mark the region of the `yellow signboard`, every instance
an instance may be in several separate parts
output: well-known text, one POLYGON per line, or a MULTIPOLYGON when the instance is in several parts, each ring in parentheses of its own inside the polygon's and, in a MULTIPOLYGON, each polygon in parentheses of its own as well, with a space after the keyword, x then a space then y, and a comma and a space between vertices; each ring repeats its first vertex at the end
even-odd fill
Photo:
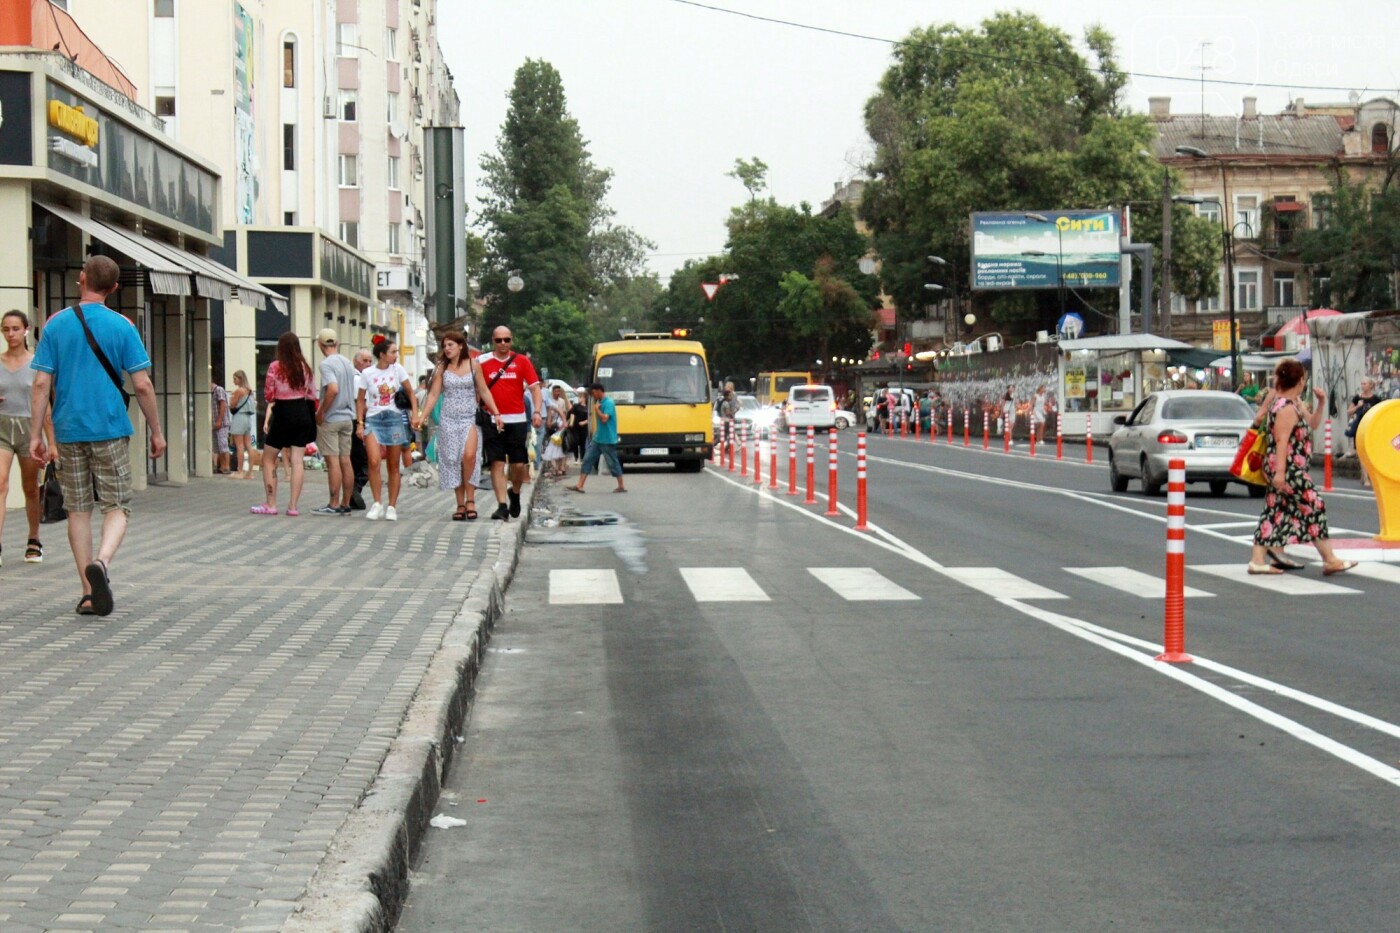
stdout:
POLYGON ((81 106, 75 107, 56 100, 49 100, 47 108, 48 123, 52 127, 80 141, 89 148, 95 148, 99 141, 99 126, 98 121, 86 115, 81 106))
MULTIPOLYGON (((1213 349, 1229 351, 1231 345, 1230 340, 1230 328, 1228 320, 1213 320, 1212 325, 1212 345, 1213 349)), ((1239 344, 1240 326, 1238 319, 1235 323, 1235 343, 1239 344)))
POLYGON ((1085 391, 1086 377, 1084 370, 1066 370, 1065 375, 1065 397, 1083 399, 1086 395, 1085 391))

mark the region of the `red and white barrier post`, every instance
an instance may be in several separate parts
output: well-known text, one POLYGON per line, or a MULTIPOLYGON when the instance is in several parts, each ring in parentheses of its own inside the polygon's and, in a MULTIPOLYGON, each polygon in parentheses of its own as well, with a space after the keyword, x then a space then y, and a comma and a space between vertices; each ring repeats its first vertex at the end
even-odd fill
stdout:
POLYGON ((1164 618, 1164 651, 1155 660, 1173 663, 1189 662, 1193 660, 1185 651, 1185 613, 1184 590, 1185 555, 1185 459, 1174 459, 1169 462, 1166 555, 1166 572, 1164 618))
POLYGON ((964 447, 970 447, 970 410, 965 407, 963 411, 964 419, 964 447))
POLYGON ((838 457, 839 451, 838 444, 837 431, 834 427, 829 430, 829 465, 828 488, 828 508, 825 514, 829 516, 836 516, 840 514, 837 507, 838 499, 837 489, 838 483, 838 457))
POLYGON ((1003 453, 1009 453, 1012 445, 1012 430, 1014 422, 1014 414, 1010 417, 1003 416, 1003 453))
POLYGON ((763 448, 762 438, 763 434, 762 429, 755 424, 754 431, 753 456, 753 482, 755 486, 761 486, 762 482, 761 471, 762 454, 763 448))
POLYGON ((863 531, 868 530, 867 519, 867 473, 866 434, 862 432, 857 435, 857 522, 854 530, 863 531))
POLYGON ((1325 422, 1324 445, 1324 491, 1333 491, 1333 453, 1332 430, 1332 421, 1329 417, 1325 422))
POLYGON ((1037 424, 1033 413, 1028 418, 1030 423, 1029 456, 1033 458, 1036 456, 1037 430, 1037 424))
POLYGON ((930 443, 935 443, 939 432, 938 414, 935 406, 931 402, 930 413, 930 420, 929 439, 930 443))
POLYGON ((778 471, 778 435, 776 425, 769 427, 769 489, 775 489, 779 488, 778 471))
POLYGON ((1063 460, 1063 428, 1064 420, 1062 410, 1057 413, 1057 432, 1056 455, 1056 459, 1063 460))
POLYGON ((795 426, 789 425, 789 481, 787 495, 798 495, 797 474, 797 439, 795 426))
POLYGON ((750 428, 747 422, 741 423, 735 422, 739 435, 738 445, 739 449, 738 453, 740 466, 739 472, 741 477, 747 477, 748 473, 748 435, 750 428))
POLYGON ((900 416, 900 437, 903 438, 907 437, 908 433, 909 419, 909 415, 906 411, 901 411, 900 416))
POLYGON ((727 451, 727 460, 728 472, 735 472, 735 432, 733 420, 725 422, 724 426, 725 432, 725 444, 727 451))
POLYGON ((950 445, 954 443, 954 411, 952 406, 950 405, 948 410, 947 433, 947 440, 950 445))
POLYGON ((807 429, 806 442, 806 496, 803 504, 816 504, 815 493, 815 458, 814 427, 809 425, 807 429))
POLYGON ((1093 443, 1092 420, 1092 415, 1086 412, 1086 462, 1092 464, 1093 462, 1093 443))
POLYGON ((982 446, 983 450, 988 450, 990 443, 990 413, 984 406, 983 433, 983 442, 982 446))

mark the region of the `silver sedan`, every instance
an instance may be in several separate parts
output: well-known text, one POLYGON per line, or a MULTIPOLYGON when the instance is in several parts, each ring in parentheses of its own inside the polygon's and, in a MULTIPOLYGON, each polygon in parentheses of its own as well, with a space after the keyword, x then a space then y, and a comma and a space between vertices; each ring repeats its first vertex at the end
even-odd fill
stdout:
MULTIPOLYGON (((1156 495, 1168 479, 1169 460, 1181 458, 1186 464, 1186 482, 1207 482, 1213 495, 1223 495, 1230 482, 1240 482, 1228 472, 1239 444, 1254 419, 1254 411, 1247 402, 1230 392, 1202 390, 1172 390, 1153 393, 1143 400, 1131 414, 1113 419, 1118 426, 1108 441, 1110 485, 1115 492, 1126 492, 1130 478, 1139 478, 1144 494, 1156 495)), ((1263 495, 1264 488, 1246 484, 1252 496, 1263 495)))

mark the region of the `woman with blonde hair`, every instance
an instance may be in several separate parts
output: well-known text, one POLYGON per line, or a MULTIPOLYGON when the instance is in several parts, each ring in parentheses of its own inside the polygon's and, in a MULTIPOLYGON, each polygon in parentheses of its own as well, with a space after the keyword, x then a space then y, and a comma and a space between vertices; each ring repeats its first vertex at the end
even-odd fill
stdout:
POLYGON ((234 448, 234 461, 232 465, 232 477, 240 479, 252 479, 251 439, 256 419, 256 395, 249 383, 246 373, 241 369, 234 372, 233 379, 235 386, 229 401, 230 422, 229 436, 234 448), (244 465, 246 457, 246 472, 244 465))
POLYGON ((500 414, 480 367, 470 355, 465 334, 457 329, 441 333, 442 354, 432 375, 426 397, 414 421, 414 430, 420 430, 440 396, 442 401, 439 425, 434 435, 439 467, 439 488, 454 490, 457 508, 452 515, 452 521, 475 520, 478 516, 474 501, 479 468, 480 433, 476 424, 476 416, 479 409, 487 410, 500 428, 500 414))
POLYGON ((1317 491, 1309 471, 1312 452, 1311 432, 1320 424, 1326 396, 1319 387, 1312 391, 1318 403, 1310 413, 1300 403, 1306 370, 1296 359, 1285 359, 1276 366, 1274 393, 1269 401, 1263 429, 1267 438, 1263 470, 1268 485, 1263 510, 1256 529, 1251 559, 1247 569, 1250 574, 1280 574, 1284 571, 1268 561, 1270 550, 1311 541, 1323 559, 1323 575, 1331 575, 1353 569, 1357 562, 1339 559, 1330 543, 1325 504, 1317 491))

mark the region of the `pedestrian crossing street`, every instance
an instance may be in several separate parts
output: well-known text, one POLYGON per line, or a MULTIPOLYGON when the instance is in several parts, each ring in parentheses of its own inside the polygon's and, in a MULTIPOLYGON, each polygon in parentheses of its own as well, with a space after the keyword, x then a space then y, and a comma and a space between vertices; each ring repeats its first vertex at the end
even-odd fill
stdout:
MULTIPOLYGON (((1285 597, 1357 595, 1369 581, 1400 585, 1400 564, 1363 563, 1341 577, 1323 578, 1316 563, 1304 570, 1280 575, 1249 575, 1244 563, 1188 566, 1187 578, 1213 588, 1187 585, 1184 595, 1189 599, 1215 598, 1221 583, 1243 585, 1285 597)), ((854 602, 917 602, 924 598, 869 567, 807 567, 807 574, 839 598, 854 602)), ((770 602, 772 598, 760 582, 744 567, 678 567, 681 578, 697 603, 770 602)), ((617 573, 611 569, 552 569, 549 578, 549 602, 553 605, 587 605, 620 604, 625 601, 617 573)), ((1030 601, 1070 599, 1067 594, 996 567, 943 567, 934 574, 993 597, 1030 601)), ((1165 591, 1162 578, 1122 566, 1062 568, 1069 578, 1145 599, 1162 600, 1165 591)))

